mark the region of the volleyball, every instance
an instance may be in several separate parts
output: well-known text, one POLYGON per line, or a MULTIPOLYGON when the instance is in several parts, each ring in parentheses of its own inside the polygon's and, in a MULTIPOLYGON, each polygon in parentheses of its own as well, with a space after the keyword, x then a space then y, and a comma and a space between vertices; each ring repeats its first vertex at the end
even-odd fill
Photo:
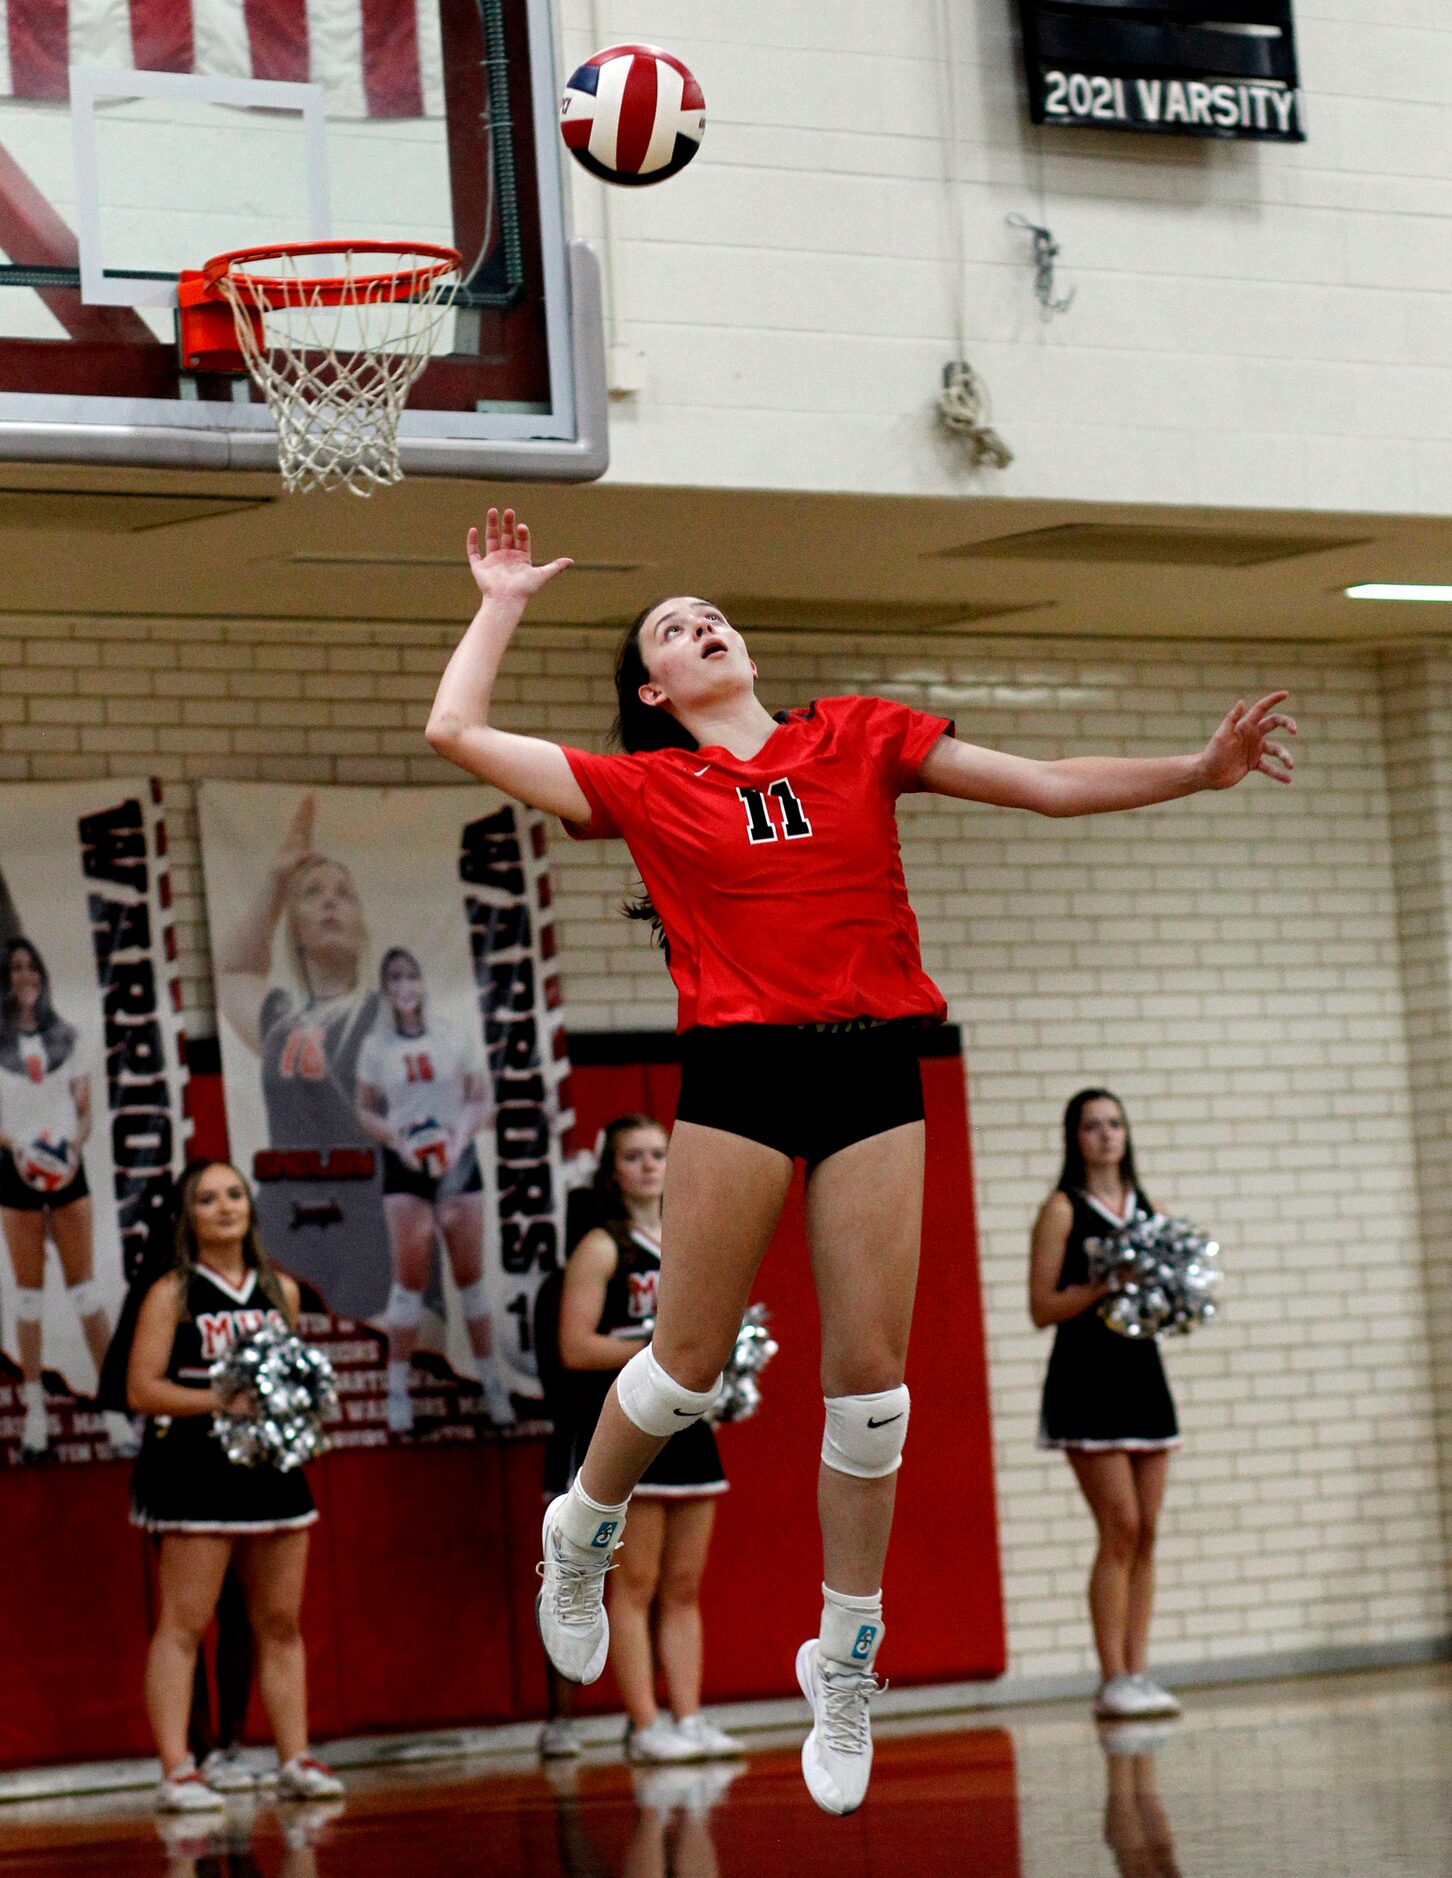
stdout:
POLYGON ((658 183, 680 172, 695 154, 705 131, 705 106, 700 86, 688 68, 672 54, 649 45, 623 44, 600 51, 574 72, 561 99, 560 114, 564 143, 578 163, 602 180, 631 187, 658 183))
POLYGON ((45 1130, 17 1155, 16 1164, 21 1177, 31 1189, 44 1193, 53 1193, 67 1185, 72 1177, 70 1141, 45 1130))
POLYGON ((449 1163, 449 1133, 433 1117, 411 1123, 406 1129, 404 1138, 407 1150, 407 1159, 420 1171, 436 1178, 447 1172, 449 1163))

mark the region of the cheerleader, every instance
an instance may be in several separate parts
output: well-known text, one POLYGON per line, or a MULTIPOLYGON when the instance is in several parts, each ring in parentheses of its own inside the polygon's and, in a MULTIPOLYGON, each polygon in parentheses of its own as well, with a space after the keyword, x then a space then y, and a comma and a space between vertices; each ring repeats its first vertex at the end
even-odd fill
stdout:
POLYGON ((1064 1451, 1096 1523, 1099 1541, 1087 1594, 1102 1677, 1095 1712, 1108 1720, 1178 1714, 1179 1704, 1144 1673, 1154 1585, 1154 1545, 1171 1452, 1180 1444, 1179 1426, 1156 1341, 1126 1338, 1108 1328, 1096 1310, 1110 1287, 1090 1277, 1085 1239, 1106 1236, 1154 1212, 1138 1185, 1125 1109, 1109 1090, 1090 1088, 1076 1094, 1065 1109, 1063 1161, 1057 1185, 1043 1205, 1033 1228, 1029 1270, 1029 1310, 1035 1327, 1057 1326, 1042 1397, 1039 1446, 1064 1451))
POLYGON ((496 1427, 512 1426, 516 1419, 510 1396, 493 1356, 492 1326, 483 1271, 482 1175, 474 1140, 488 1113, 487 1069, 480 1043, 470 1030, 429 1024, 421 967, 413 954, 400 946, 386 951, 380 969, 382 1012, 359 1054, 357 1096, 360 1123, 383 1152, 383 1200, 393 1260, 393 1282, 386 1313, 389 1341, 387 1415, 389 1430, 405 1435, 414 1426, 408 1381, 431 1270, 436 1231, 442 1237, 456 1281, 487 1416, 496 1427))
MULTIPOLYGON (((25 1412, 21 1439, 23 1457, 37 1460, 48 1450, 49 1432, 42 1375, 46 1231, 56 1247, 70 1302, 78 1318, 99 1377, 110 1339, 110 1322, 94 1272, 92 1205, 82 1156, 92 1129, 91 1072, 76 1030, 54 1010, 48 973, 37 947, 17 937, 0 949, 0 1218, 17 1288, 17 1337, 25 1412)), ((103 1419, 112 1446, 125 1451, 132 1446, 132 1431, 125 1415, 109 1411, 103 1419)))
MULTIPOLYGON (((218 1007, 242 1043, 259 1058, 271 1149, 310 1150, 324 1157, 337 1148, 370 1151, 374 1145, 360 1125, 355 1098, 359 1049, 379 1015, 378 994, 362 983, 369 935, 356 885, 346 865, 314 851, 315 796, 306 793, 254 899, 217 946, 218 1007), (272 984, 274 941, 282 925, 291 985, 272 984)), ((299 1207, 299 1184, 289 1180, 262 1183, 257 1208, 263 1237, 285 1268, 318 1289, 330 1311, 345 1316, 376 1319, 386 1307, 391 1267, 378 1173, 371 1178, 319 1181, 306 1188, 306 1207, 299 1207)))
MULTIPOLYGON (((832 1813, 850 1812, 864 1799, 871 1766, 870 1704, 882 1631, 882 1576, 909 1410, 904 1371, 919 1248, 924 1154, 922 1096, 914 1027, 943 1020, 946 1004, 923 970, 899 855, 894 802, 915 789, 1060 817, 1132 807, 1235 784, 1255 770, 1289 782, 1290 756, 1271 734, 1295 729, 1275 694, 1231 709, 1203 751, 1187 756, 1034 761, 957 742, 949 720, 870 696, 827 699, 773 717, 755 695, 756 668, 738 631, 705 599, 685 595, 653 603, 631 625, 616 661, 621 755, 596 755, 497 728, 490 720, 495 675, 529 599, 570 562, 532 566, 527 527, 490 510, 483 549, 471 530, 468 555, 482 603, 441 679, 426 733, 433 748, 513 797, 559 815, 577 838, 625 838, 667 943, 667 962, 679 995, 683 1087, 668 1158, 659 1308, 653 1341, 620 1369, 575 1483, 545 1514, 538 1620, 546 1650, 563 1674, 585 1683, 600 1675, 609 1647, 603 1588, 636 1482, 668 1438, 713 1407, 757 1267, 775 1230, 798 1157, 807 1162, 806 1220, 821 1317, 825 1427, 818 1487, 825 1573, 820 1628, 798 1650, 795 1673, 813 1714, 801 1764, 813 1800, 832 1813)), ((951 1531, 958 1511, 949 1485, 940 1516, 951 1531)))
MULTIPOLYGON (((610 1596, 610 1659, 628 1716, 627 1756, 638 1762, 682 1761, 738 1755, 744 1748, 700 1713, 703 1647, 700 1592, 714 1520, 716 1497, 728 1490, 715 1437, 708 1422, 694 1421, 671 1438, 647 1466, 635 1490, 630 1547, 622 1552, 610 1596), (658 1669, 670 1696, 671 1717, 660 1714, 655 1696, 658 1669)), ((614 1377, 646 1342, 658 1303, 661 1211, 667 1156, 667 1133, 652 1117, 633 1113, 618 1117, 605 1128, 594 1188, 600 1226, 586 1233, 570 1257, 565 1275, 559 1327, 559 1358, 573 1385, 573 1475, 584 1455, 614 1377)))
POLYGON ((147 1708, 163 1771, 156 1804, 164 1811, 200 1811, 225 1803, 197 1769, 186 1745, 197 1652, 216 1610, 229 1562, 236 1561, 255 1641, 258 1685, 275 1737, 281 1769, 278 1788, 285 1798, 325 1798, 341 1794, 341 1782, 308 1751, 304 1649, 299 1626, 310 1528, 318 1514, 302 1471, 233 1465, 212 1433, 210 1416, 223 1405, 209 1379, 210 1365, 235 1342, 270 1321, 297 1322, 297 1283, 271 1266, 258 1235, 250 1195, 239 1173, 226 1162, 202 1162, 189 1167, 181 1183, 174 1270, 153 1283, 141 1307, 126 1371, 131 1409, 149 1418, 133 1481, 133 1522, 160 1537, 160 1614, 148 1657, 145 1682, 147 1708))

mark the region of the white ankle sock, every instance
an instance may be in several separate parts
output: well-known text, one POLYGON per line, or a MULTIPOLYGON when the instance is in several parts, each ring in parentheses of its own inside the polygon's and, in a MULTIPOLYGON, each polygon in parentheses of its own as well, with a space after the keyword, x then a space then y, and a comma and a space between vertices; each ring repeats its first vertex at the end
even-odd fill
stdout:
POLYGON ((624 1525, 628 1504, 608 1505, 595 1502, 583 1490, 577 1477, 567 1495, 556 1523, 562 1537, 576 1549, 595 1558, 608 1558, 619 1541, 624 1525))
POLYGON ((824 1602, 819 1637, 820 1653, 831 1661, 871 1670, 884 1632, 882 1616, 882 1592, 861 1596, 839 1593, 823 1583, 824 1602))
POLYGON ((387 1366, 388 1394, 405 1398, 409 1393, 408 1386, 410 1367, 408 1361, 390 1361, 387 1366))
POLYGON ((40 1408, 44 1406, 45 1400, 44 1383, 38 1379, 24 1381, 22 1385, 22 1393, 24 1402, 27 1408, 40 1408))

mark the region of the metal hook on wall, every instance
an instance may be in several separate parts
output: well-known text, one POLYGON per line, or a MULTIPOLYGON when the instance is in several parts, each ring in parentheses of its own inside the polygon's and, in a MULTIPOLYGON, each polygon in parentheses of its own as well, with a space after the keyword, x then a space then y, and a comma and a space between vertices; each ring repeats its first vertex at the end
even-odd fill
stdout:
POLYGON ((1033 243, 1032 260, 1034 268, 1034 292, 1044 318, 1066 312, 1073 302, 1075 290, 1072 286, 1065 295, 1055 297, 1054 265, 1060 250, 1049 229, 1034 223, 1021 214, 1013 213, 1006 217, 1007 224, 1030 234, 1033 243))

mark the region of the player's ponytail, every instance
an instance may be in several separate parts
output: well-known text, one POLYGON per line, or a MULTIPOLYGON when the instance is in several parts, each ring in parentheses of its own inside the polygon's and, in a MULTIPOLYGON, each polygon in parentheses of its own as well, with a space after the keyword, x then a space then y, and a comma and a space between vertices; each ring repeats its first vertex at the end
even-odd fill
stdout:
MULTIPOLYGON (((629 626, 618 650, 614 676, 618 710, 612 733, 612 741, 627 754, 673 748, 695 750, 699 744, 671 713, 661 707, 648 704, 639 696, 640 688, 651 680, 640 649, 640 633, 649 615, 663 603, 658 598, 645 607, 629 626)), ((653 941, 668 950, 663 925, 648 893, 642 888, 640 895, 626 900, 621 908, 627 918, 646 921, 651 925, 653 941)))

